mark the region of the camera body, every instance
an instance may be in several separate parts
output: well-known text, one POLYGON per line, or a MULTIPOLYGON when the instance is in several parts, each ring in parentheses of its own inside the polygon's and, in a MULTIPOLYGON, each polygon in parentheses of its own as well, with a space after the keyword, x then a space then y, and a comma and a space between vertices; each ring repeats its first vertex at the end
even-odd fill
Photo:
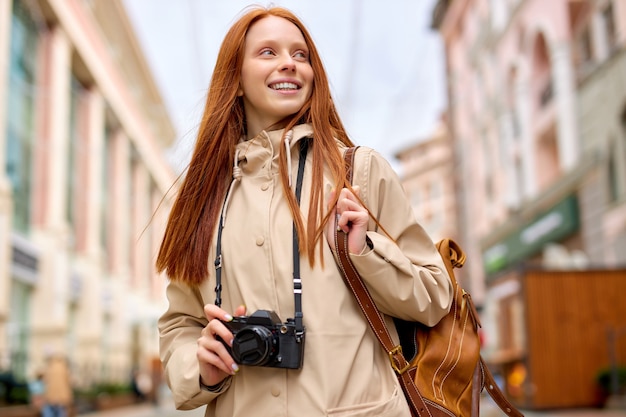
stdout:
POLYGON ((249 316, 235 316, 232 321, 224 323, 234 335, 232 348, 222 341, 235 361, 239 364, 253 366, 261 366, 279 368, 300 369, 303 363, 304 343, 304 330, 298 334, 294 320, 290 318, 283 323, 274 311, 264 310, 258 310, 249 316))

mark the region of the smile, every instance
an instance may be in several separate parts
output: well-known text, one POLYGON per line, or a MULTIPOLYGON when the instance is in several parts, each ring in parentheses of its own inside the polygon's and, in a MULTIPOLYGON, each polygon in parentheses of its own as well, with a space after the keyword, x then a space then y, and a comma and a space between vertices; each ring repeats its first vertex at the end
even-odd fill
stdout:
POLYGON ((301 88, 301 87, 294 83, 286 82, 279 82, 281 83, 271 84, 270 83, 269 87, 275 90, 296 90, 301 88))

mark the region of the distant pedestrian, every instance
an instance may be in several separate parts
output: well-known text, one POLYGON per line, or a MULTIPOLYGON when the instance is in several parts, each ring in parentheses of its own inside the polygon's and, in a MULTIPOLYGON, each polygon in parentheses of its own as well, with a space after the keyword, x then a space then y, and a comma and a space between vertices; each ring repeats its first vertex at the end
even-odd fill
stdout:
POLYGON ((73 400, 73 396, 71 384, 70 371, 67 361, 63 356, 54 355, 49 358, 44 374, 43 379, 45 388, 44 393, 44 403, 42 409, 42 417, 67 417, 73 400))
POLYGON ((152 391, 152 381, 149 375, 144 371, 138 369, 134 369, 132 375, 131 383, 132 389, 138 401, 145 401, 152 391))
POLYGON ((30 398, 30 402, 33 407, 38 410, 41 415, 43 406, 45 402, 44 398, 45 390, 44 376, 43 372, 38 372, 34 380, 29 382, 28 386, 30 398))

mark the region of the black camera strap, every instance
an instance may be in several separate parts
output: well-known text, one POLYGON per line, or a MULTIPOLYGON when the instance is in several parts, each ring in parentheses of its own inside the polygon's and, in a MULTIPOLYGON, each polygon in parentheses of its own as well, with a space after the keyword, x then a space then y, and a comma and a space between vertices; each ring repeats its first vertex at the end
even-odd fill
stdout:
MULTIPOLYGON (((300 273, 300 255, 297 231, 294 220, 292 237, 293 241, 293 273, 294 301, 295 313, 294 317, 297 341, 300 342, 304 333, 302 306, 302 302, 301 298, 302 292, 302 283, 300 273)), ((222 254, 221 245, 226 207, 228 200, 228 194, 232 190, 232 186, 225 197, 219 221, 216 249, 216 257, 214 263, 216 274, 216 281, 215 292, 216 294, 215 305, 221 308, 221 298, 222 286, 221 282, 222 260, 222 254)), ((300 206, 302 186, 304 171, 308 149, 308 142, 307 138, 303 138, 300 142, 299 162, 295 194, 298 205, 300 206)))
MULTIPOLYGON (((302 287, 300 272, 300 258, 298 238, 296 226, 294 220, 293 227, 293 281, 294 287, 295 323, 297 340, 299 343, 304 332, 302 307, 301 303, 302 287)), ((303 138, 300 142, 300 149, 298 170, 295 194, 298 205, 300 207, 302 186, 304 171, 308 149, 308 140, 303 138)))

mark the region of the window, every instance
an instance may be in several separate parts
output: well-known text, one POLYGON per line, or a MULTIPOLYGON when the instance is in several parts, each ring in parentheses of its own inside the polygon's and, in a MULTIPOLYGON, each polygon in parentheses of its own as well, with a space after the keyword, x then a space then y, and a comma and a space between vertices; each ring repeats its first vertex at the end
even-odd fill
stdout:
POLYGON ((544 86, 541 90, 540 93, 540 106, 543 107, 547 105, 552 99, 553 95, 553 87, 552 78, 550 77, 547 81, 544 86))
POLYGON ((112 174, 111 171, 111 151, 112 137, 114 130, 108 123, 105 125, 104 140, 102 151, 102 169, 101 174, 100 225, 100 245, 103 251, 105 258, 105 262, 108 271, 110 267, 109 244, 111 234, 110 229, 111 197, 110 193, 111 187, 110 179, 112 174))
POLYGON ((613 51, 617 44, 617 36, 613 10, 613 6, 610 1, 601 14, 604 28, 606 32, 607 46, 609 51, 613 51))
POLYGON ((577 43, 577 48, 578 64, 583 66, 588 63, 591 62, 593 53, 592 48, 592 43, 590 30, 587 25, 581 32, 578 38, 577 43))
POLYGON ((6 172, 12 188, 13 196, 13 229, 23 232, 29 231, 31 205, 31 189, 33 158, 35 97, 36 93, 35 83, 36 63, 37 29, 35 23, 21 2, 14 2, 11 26, 11 34, 7 113, 7 127, 6 172))
POLYGON ((608 172, 608 186, 609 190, 608 199, 610 204, 617 201, 620 193, 619 186, 619 172, 617 147, 615 141, 611 140, 609 143, 609 154, 607 166, 608 172))
POLYGON ((11 309, 11 313, 7 324, 11 370, 18 379, 23 380, 27 378, 28 358, 28 348, 31 342, 30 323, 31 296, 32 286, 18 280, 13 280, 11 284, 10 297, 11 309))
POLYGON ((78 190, 79 167, 77 163, 79 159, 81 142, 82 144, 80 127, 81 121, 81 100, 85 93, 85 89, 75 77, 72 77, 71 83, 70 110, 70 124, 68 150, 68 158, 67 187, 66 218, 68 222, 73 241, 74 241, 77 221, 76 217, 76 213, 78 190))
POLYGON ((492 154, 492 148, 487 132, 483 131, 481 134, 481 138, 484 176, 485 194, 489 203, 493 202, 494 196, 494 183, 493 185, 494 177, 494 164, 492 154))

